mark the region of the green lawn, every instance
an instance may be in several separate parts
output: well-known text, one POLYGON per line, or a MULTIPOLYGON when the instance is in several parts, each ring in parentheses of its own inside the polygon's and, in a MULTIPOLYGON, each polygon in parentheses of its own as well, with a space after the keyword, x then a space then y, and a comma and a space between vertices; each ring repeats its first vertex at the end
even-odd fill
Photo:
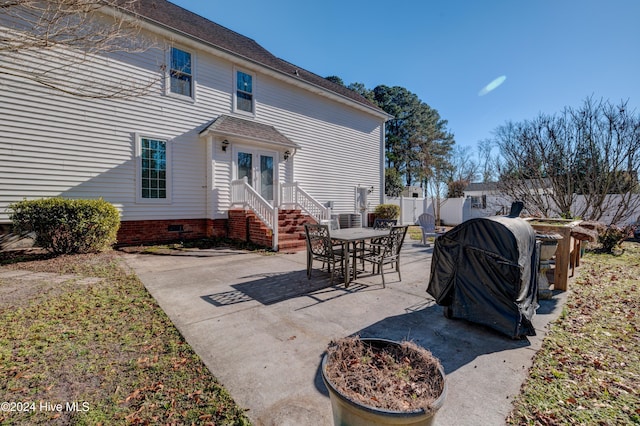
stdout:
POLYGON ((508 420, 510 424, 553 425, 575 424, 580 425, 611 425, 640 424, 640 280, 640 244, 628 242, 623 245, 625 250, 622 255, 598 254, 588 254, 581 263, 578 280, 569 288, 571 292, 561 318, 552 325, 541 350, 537 353, 529 378, 523 386, 508 420))
POLYGON ((60 258, 18 263, 1 267, 76 274, 104 278, 100 283, 86 285, 70 280, 54 286, 35 282, 25 282, 22 288, 9 292, 14 285, 6 280, 0 283, 0 400, 14 403, 12 407, 4 406, 0 413, 0 425, 61 424, 83 425, 88 424, 190 424, 241 425, 249 423, 242 410, 209 372, 136 277, 123 268, 117 255, 112 252, 98 255, 65 256, 60 258), (33 292, 26 287, 38 289, 33 292))

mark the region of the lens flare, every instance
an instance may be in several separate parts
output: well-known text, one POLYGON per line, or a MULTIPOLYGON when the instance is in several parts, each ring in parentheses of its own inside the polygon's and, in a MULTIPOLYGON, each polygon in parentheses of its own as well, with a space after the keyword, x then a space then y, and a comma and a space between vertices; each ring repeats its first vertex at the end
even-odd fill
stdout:
POLYGON ((483 96, 489 93, 497 88, 501 85, 503 84, 507 77, 504 75, 499 77, 498 77, 492 81, 479 91, 478 96, 483 96))

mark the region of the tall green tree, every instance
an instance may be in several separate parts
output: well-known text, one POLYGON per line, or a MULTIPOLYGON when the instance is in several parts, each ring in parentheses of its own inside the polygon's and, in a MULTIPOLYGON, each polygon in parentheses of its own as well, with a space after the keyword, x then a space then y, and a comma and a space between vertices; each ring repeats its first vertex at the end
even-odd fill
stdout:
POLYGON ((373 100, 386 112, 394 117, 386 123, 386 167, 395 169, 398 174, 404 177, 406 185, 418 184, 425 187, 427 179, 433 176, 434 168, 442 167, 454 144, 454 136, 446 129, 447 121, 441 119, 439 113, 408 90, 399 86, 389 87, 382 84, 373 89, 373 100))
POLYGON ((372 90, 367 89, 365 85, 363 83, 355 82, 348 85, 347 88, 359 94, 370 101, 374 103, 375 103, 373 92, 372 90))
MULTIPOLYGON (((396 196, 400 194, 405 185, 419 185, 428 189, 428 181, 436 176, 447 176, 443 168, 450 167, 448 160, 455 142, 453 134, 447 130, 447 121, 442 119, 437 111, 419 99, 418 96, 403 87, 380 85, 371 90, 362 83, 350 83, 347 88, 367 98, 393 117, 386 122, 385 145, 386 178, 385 193, 389 196, 396 196)), ((338 77, 332 76, 327 78, 337 82, 343 81, 338 77)))
POLYGON ((402 177, 396 169, 392 168, 385 168, 385 195, 392 197, 399 197, 404 189, 404 186, 402 177))
POLYGON ((341 77, 333 75, 331 76, 329 76, 325 77, 325 79, 337 84, 342 85, 340 86, 345 86, 344 82, 341 77))

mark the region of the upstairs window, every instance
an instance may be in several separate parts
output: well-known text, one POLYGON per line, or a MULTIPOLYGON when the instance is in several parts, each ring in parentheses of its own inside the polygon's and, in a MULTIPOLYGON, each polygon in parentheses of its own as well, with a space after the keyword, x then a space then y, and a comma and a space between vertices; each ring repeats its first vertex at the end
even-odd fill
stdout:
POLYGON ((236 110, 252 113, 254 112, 254 108, 253 76, 238 70, 236 73, 236 110))
POLYGON ((192 57, 191 53, 173 47, 171 48, 170 71, 170 91, 173 93, 189 97, 193 97, 192 57))

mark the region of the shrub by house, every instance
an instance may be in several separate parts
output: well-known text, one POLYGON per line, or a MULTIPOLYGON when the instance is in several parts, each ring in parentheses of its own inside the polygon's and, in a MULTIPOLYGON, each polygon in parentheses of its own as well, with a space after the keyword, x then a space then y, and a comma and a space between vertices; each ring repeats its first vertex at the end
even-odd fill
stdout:
POLYGON ((36 245, 46 249, 55 254, 64 254, 83 253, 104 251, 116 243, 116 237, 120 224, 119 212, 113 205, 101 199, 84 200, 80 199, 66 199, 57 197, 53 198, 34 200, 25 200, 11 204, 9 210, 15 233, 22 234, 33 233, 36 245))

